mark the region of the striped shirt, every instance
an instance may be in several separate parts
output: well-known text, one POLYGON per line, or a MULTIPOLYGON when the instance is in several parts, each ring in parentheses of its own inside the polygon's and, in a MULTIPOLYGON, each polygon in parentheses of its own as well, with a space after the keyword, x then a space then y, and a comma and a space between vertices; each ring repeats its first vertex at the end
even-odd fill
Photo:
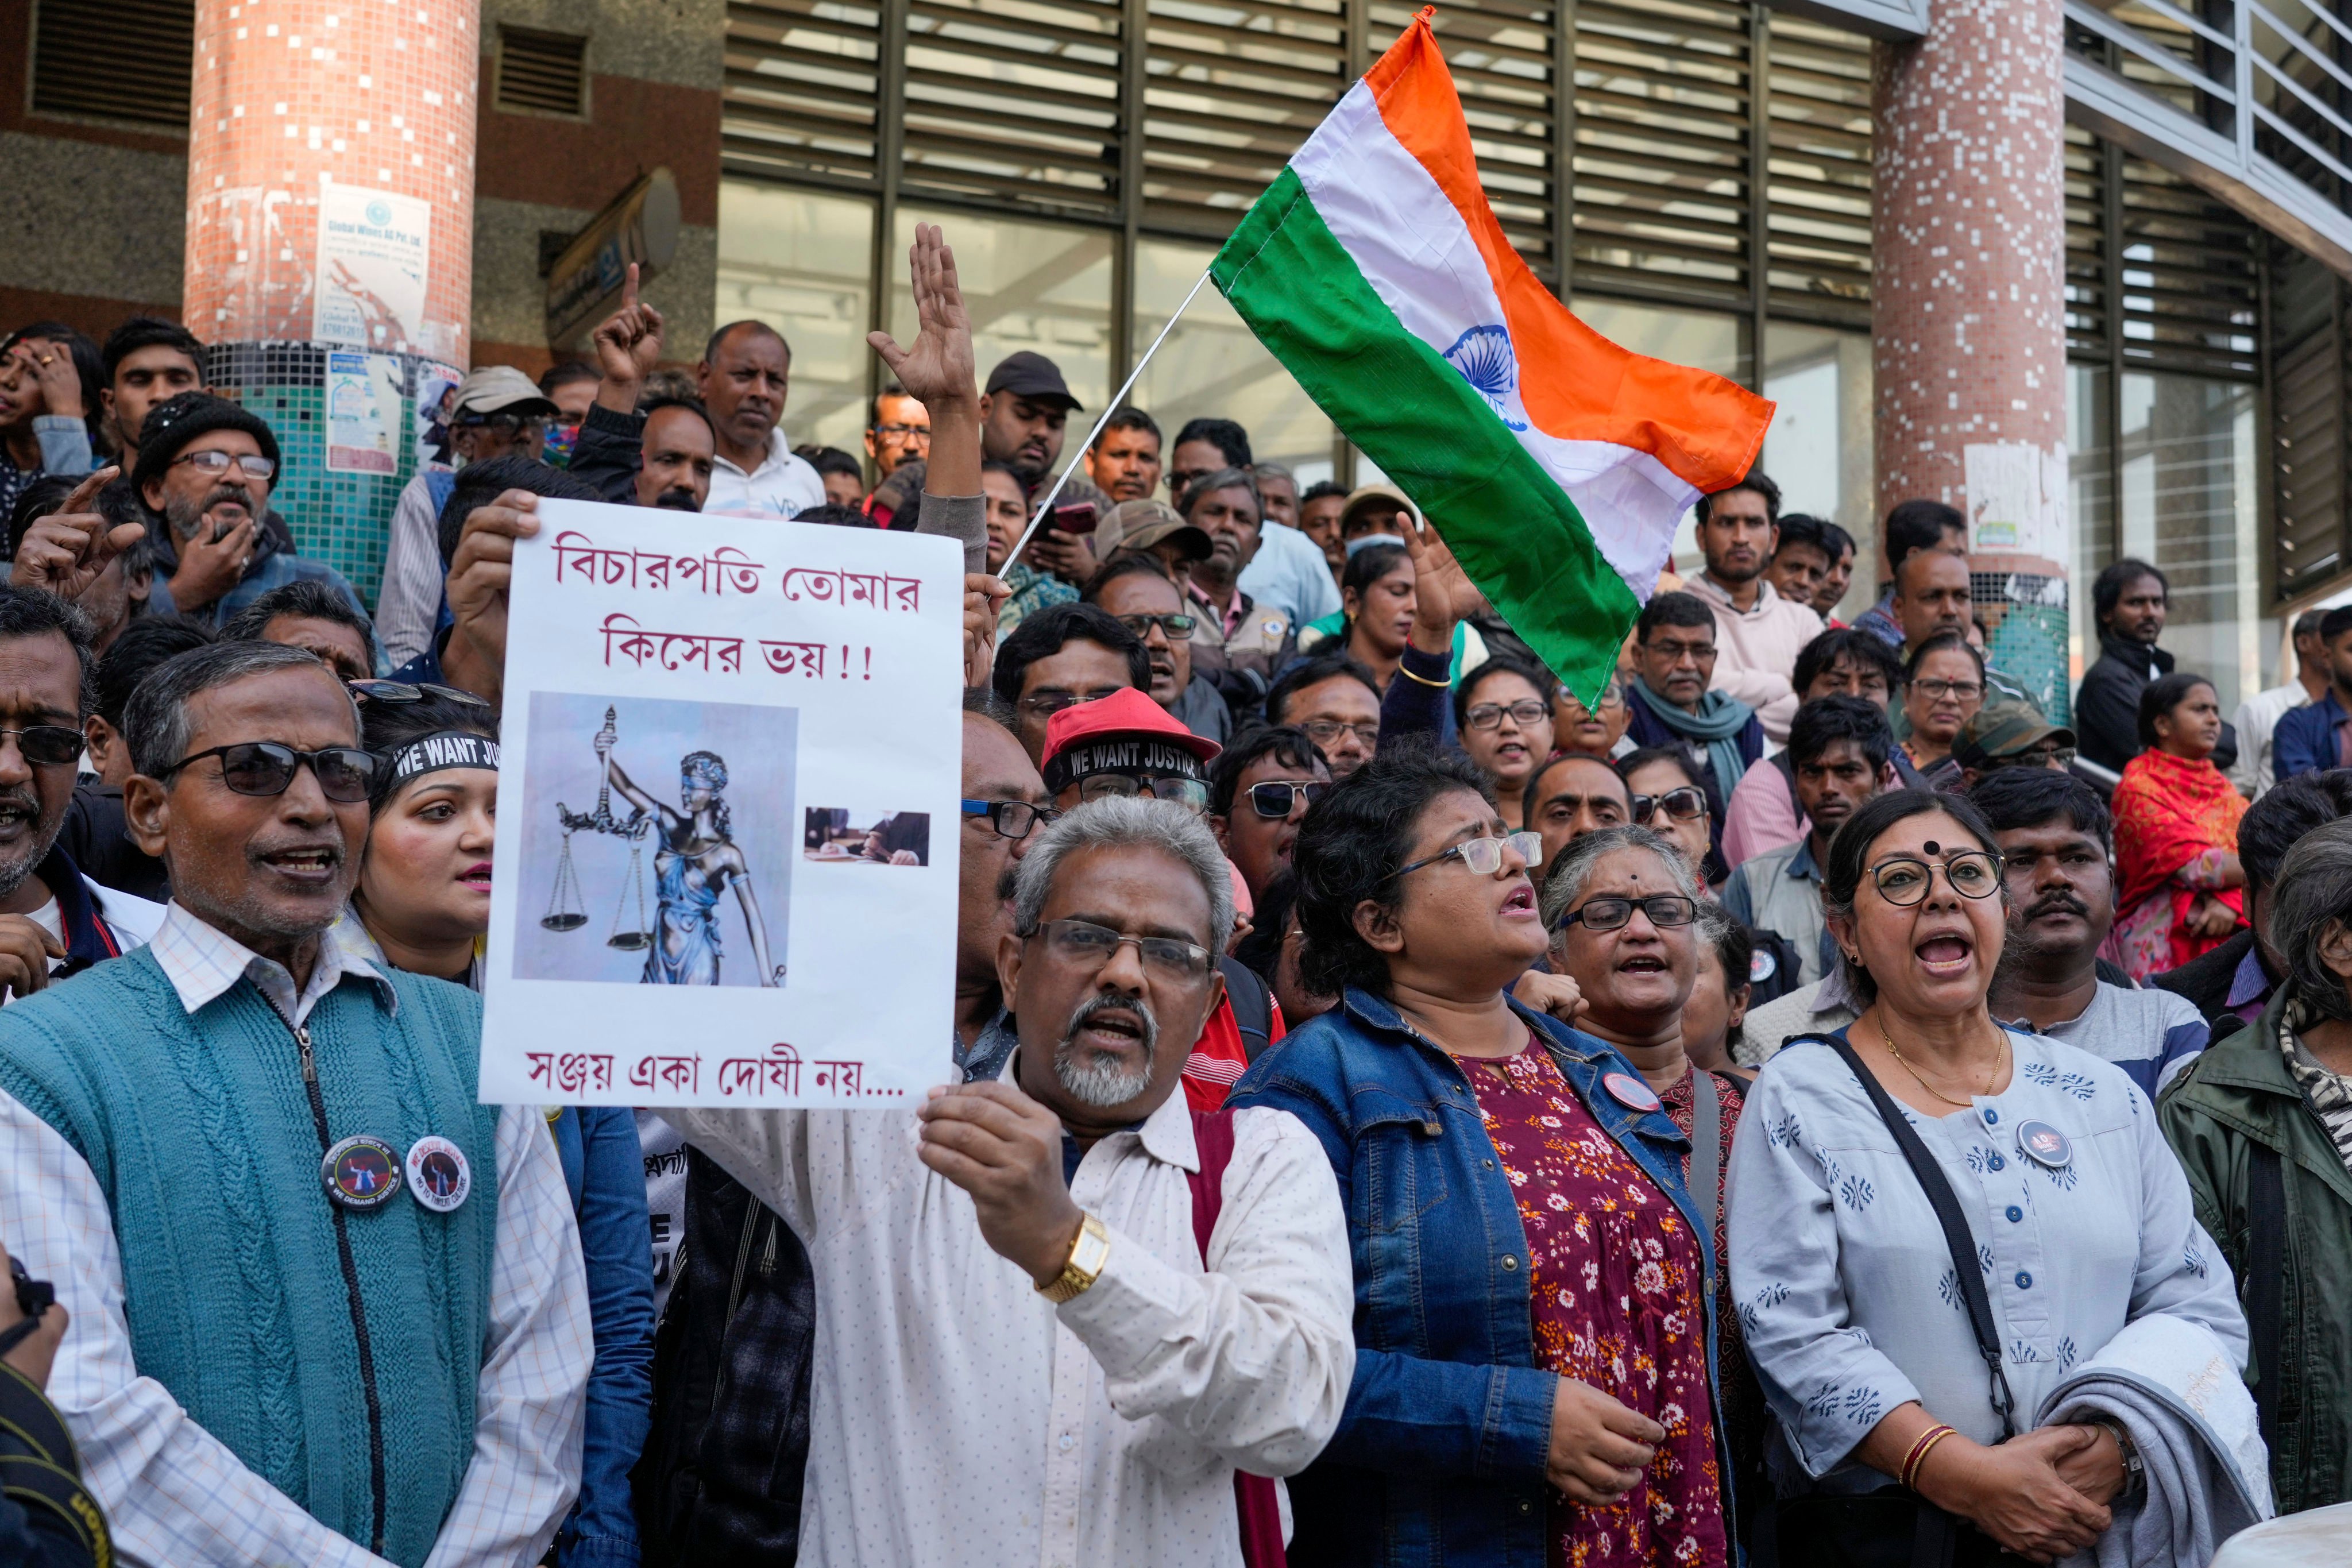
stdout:
MULTIPOLYGON (((0 1093, 0 1233, 32 1277, 51 1279, 72 1319, 47 1390, 78 1443, 87 1486, 106 1510, 124 1564, 298 1563, 306 1568, 383 1568, 383 1561, 320 1523, 197 1425, 161 1383, 141 1375, 132 1357, 120 1255, 107 1199, 87 1163, 47 1123, 0 1093)), ((586 1384, 594 1350, 579 1243, 557 1152, 536 1108, 506 1107, 497 1130, 498 1219, 473 1457, 426 1568, 523 1568, 539 1561, 579 1489, 586 1384)), ((173 903, 152 942, 155 957, 190 1013, 247 979, 285 1016, 298 1022, 344 979, 389 987, 360 947, 366 936, 348 916, 325 935, 310 979, 298 992, 287 969, 243 946, 173 903)))

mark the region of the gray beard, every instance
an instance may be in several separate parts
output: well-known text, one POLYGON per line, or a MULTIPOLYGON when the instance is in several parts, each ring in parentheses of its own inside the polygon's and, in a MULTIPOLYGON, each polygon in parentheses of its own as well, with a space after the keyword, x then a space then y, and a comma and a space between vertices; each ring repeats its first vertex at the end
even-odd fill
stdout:
POLYGON ((1075 1009, 1054 1055, 1054 1071, 1063 1089, 1080 1103, 1100 1109, 1124 1104, 1142 1094, 1150 1083, 1152 1056, 1158 1037, 1158 1023, 1147 1002, 1140 998, 1127 1002, 1099 994, 1075 1009), (1113 1009, 1131 1010, 1141 1022, 1144 1060, 1133 1069, 1108 1058, 1081 1061, 1074 1037, 1096 1014, 1113 1009))
MULTIPOLYGON (((63 813, 49 826, 46 833, 38 833, 26 844, 20 858, 13 860, 0 860, 0 900, 12 897, 32 875, 36 868, 50 851, 62 828, 63 813)), ((39 806, 37 799, 28 802, 37 823, 39 806)))

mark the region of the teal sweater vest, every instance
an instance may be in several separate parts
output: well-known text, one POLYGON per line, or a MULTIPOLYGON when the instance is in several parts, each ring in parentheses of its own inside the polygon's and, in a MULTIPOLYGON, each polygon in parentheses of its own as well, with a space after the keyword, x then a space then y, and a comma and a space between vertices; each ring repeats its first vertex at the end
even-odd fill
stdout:
MULTIPOLYGON (((292 1032, 247 981, 189 1016, 149 950, 139 951, 0 1010, 0 1088, 53 1128, 86 1160, 108 1199, 121 1258, 129 1331, 138 1371, 155 1379, 242 1462, 331 1529, 366 1546, 373 1511, 369 1424, 357 1338, 330 1203, 320 1182, 321 1151, 292 1032)), ((385 1478, 383 1555, 409 1568, 423 1564, 457 1496, 474 1448, 477 1380, 487 1332, 498 1203, 494 1108, 476 1104, 480 1006, 473 993, 446 983, 388 970, 399 1004, 395 1018, 369 983, 349 980, 318 1003, 307 1019, 331 1139, 369 1132, 401 1151, 434 1132, 458 1142, 472 1167, 471 1194, 453 1215, 432 1214, 404 1191, 380 1209, 347 1215, 380 1404, 385 1478)))

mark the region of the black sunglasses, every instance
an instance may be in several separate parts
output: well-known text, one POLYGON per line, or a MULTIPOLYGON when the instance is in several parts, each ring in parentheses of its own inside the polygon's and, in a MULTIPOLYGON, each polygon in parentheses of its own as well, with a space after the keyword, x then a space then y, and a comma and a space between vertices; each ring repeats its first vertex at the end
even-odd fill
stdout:
POLYGON ((1703 816, 1707 808, 1706 797, 1697 787, 1685 785, 1654 796, 1636 794, 1629 798, 1634 823, 1647 825, 1662 810, 1670 817, 1680 820, 1692 820, 1703 816))
POLYGON ((1252 806, 1260 817, 1276 820, 1286 819, 1301 800, 1310 807, 1328 793, 1332 785, 1321 781, 1305 782, 1271 781, 1252 785, 1247 792, 1252 806))
POLYGON ((492 706, 488 700, 473 693, 445 685, 431 683, 408 683, 386 679, 367 679, 346 682, 347 688, 358 700, 393 702, 415 702, 429 695, 455 701, 464 705, 488 709, 492 706))
POLYGON ((276 796, 288 789, 300 765, 309 763, 327 800, 345 804, 368 801, 380 763, 375 756, 357 747, 331 747, 306 752, 275 742, 251 742, 217 746, 187 755, 156 775, 163 782, 196 761, 212 756, 220 757, 222 782, 233 792, 254 796, 276 796))
POLYGON ((0 729, 0 737, 13 735, 17 738, 19 751, 27 763, 44 766, 61 765, 77 762, 84 746, 84 737, 80 730, 60 725, 37 724, 19 729, 0 729))

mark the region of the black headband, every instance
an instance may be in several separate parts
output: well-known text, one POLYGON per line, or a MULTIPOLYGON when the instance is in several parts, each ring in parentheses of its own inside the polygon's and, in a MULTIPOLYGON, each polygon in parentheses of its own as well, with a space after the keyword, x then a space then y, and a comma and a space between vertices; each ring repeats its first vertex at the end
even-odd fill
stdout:
POLYGON ((1047 789, 1057 792, 1072 782, 1097 773, 1115 773, 1201 780, 1206 777, 1205 766, 1190 749, 1150 734, 1127 733, 1071 744, 1048 760, 1043 773, 1047 789))
POLYGON ((471 768, 498 771, 500 747, 496 740, 470 732, 444 731, 426 735, 401 748, 394 756, 386 789, 396 789, 418 774, 447 768, 471 768))

